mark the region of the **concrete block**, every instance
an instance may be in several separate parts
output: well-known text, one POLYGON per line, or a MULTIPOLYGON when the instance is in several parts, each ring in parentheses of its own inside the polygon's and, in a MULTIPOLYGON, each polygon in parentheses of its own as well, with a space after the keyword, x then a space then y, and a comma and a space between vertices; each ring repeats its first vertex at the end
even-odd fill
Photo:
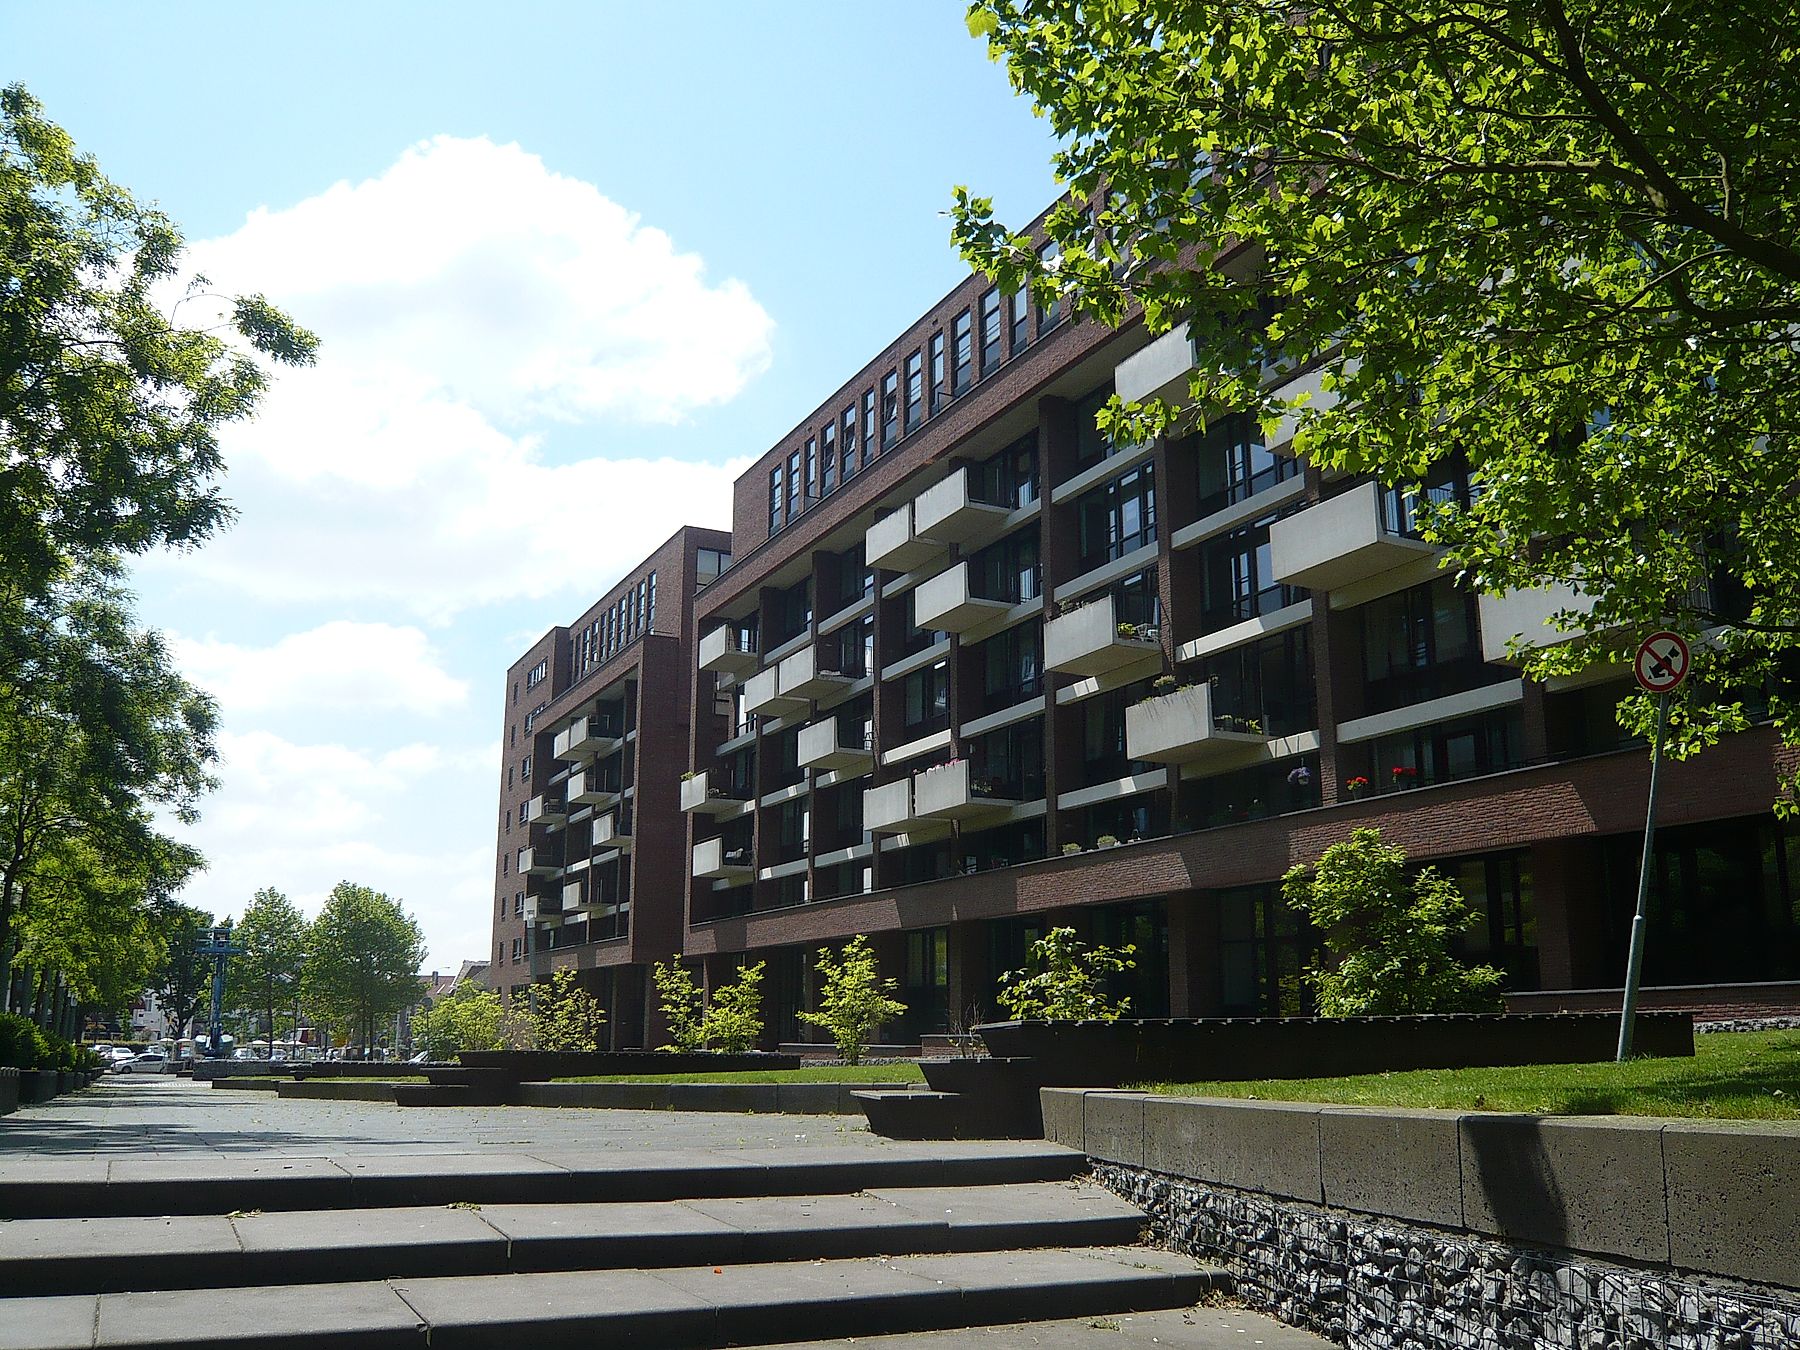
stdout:
POLYGON ((841 1097, 840 1084, 827 1082, 815 1083, 775 1083, 776 1109, 782 1113, 803 1114, 837 1114, 841 1097))
POLYGON ((778 1111, 777 1084, 729 1083, 692 1083, 672 1085, 670 1091, 671 1104, 675 1109, 697 1111, 771 1113, 778 1111))
POLYGON ((1800 1286, 1800 1131, 1794 1125, 1759 1122, 1683 1122, 1667 1124, 1662 1134, 1666 1181, 1671 1261, 1678 1267, 1794 1289, 1800 1286))
POLYGON ((98 1296, 8 1297, 5 1302, 5 1316, 0 1319, 0 1350, 85 1350, 93 1345, 98 1296))
POLYGON ((1320 1106, 1300 1103, 1260 1102, 1225 1099, 1149 1097, 1144 1104, 1144 1165, 1152 1170, 1237 1188, 1319 1203, 1323 1201, 1319 1125, 1320 1106))
POLYGON ((1465 1114, 1459 1122, 1465 1223, 1472 1229, 1519 1241, 1661 1264, 1669 1259, 1669 1226, 1665 1202, 1661 1122, 1623 1118, 1548 1118, 1525 1115, 1465 1114))
POLYGON ((1144 1125, 1144 1104, 1146 1099, 1143 1094, 1100 1091, 1091 1091, 1084 1095, 1084 1127, 1087 1153, 1090 1157, 1134 1167, 1143 1166, 1145 1134, 1144 1125))
POLYGON ((1319 1114, 1320 1169, 1325 1203, 1345 1209, 1447 1227, 1463 1224, 1462 1182, 1457 1112, 1326 1107, 1319 1114))
POLYGON ((1041 1088, 1040 1095, 1045 1140, 1086 1152, 1085 1120, 1083 1100, 1087 1090, 1082 1088, 1041 1088))

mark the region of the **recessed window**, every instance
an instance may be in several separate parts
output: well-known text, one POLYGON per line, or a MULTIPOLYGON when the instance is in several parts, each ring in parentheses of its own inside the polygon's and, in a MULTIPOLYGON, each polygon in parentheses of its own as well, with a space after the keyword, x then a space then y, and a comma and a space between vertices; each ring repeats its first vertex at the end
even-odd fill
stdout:
POLYGON ((935 415, 942 407, 947 396, 945 338, 941 331, 931 337, 928 344, 930 368, 930 410, 935 415))
POLYGON ((973 382, 973 320, 970 310, 963 310, 953 322, 952 331, 951 360, 952 364, 951 388, 953 396, 964 393, 973 382))
POLYGON ((908 434, 915 430, 924 417, 924 375, 923 352, 916 350, 906 360, 906 404, 905 429, 908 434))
POLYGON ((1015 356, 1027 346, 1029 340, 1028 325, 1028 314, 1029 308, 1026 293, 1022 291, 1013 293, 1007 297, 1007 305, 1010 315, 1010 332, 1011 352, 1015 356))
POLYGON ((993 287, 984 292, 980 300, 981 356, 981 377, 985 378, 990 373, 1002 362, 1002 318, 1001 297, 998 287, 993 287))
POLYGON ((802 508, 802 500, 803 481, 801 476, 802 464, 801 450, 797 449, 790 453, 787 463, 788 497, 787 512, 789 521, 797 519, 802 508))
POLYGON ((547 658, 541 661, 528 672, 526 686, 528 690, 533 689, 547 678, 549 671, 549 664, 547 658))
POLYGON ((884 451, 899 438, 899 379, 897 371, 890 371, 883 377, 881 403, 881 447, 884 451))
MULTIPOLYGON (((1064 317, 1060 289, 1053 291, 1050 303, 1038 306, 1037 326, 1040 335, 1056 325, 1064 317)), ((1060 286, 1056 271, 1060 258, 1060 245, 1055 241, 1049 241, 1039 248, 1038 255, 1041 263, 1053 283, 1060 286)))
POLYGON ((784 486, 782 465, 778 463, 770 470, 769 481, 769 530, 772 535, 784 526, 784 486))
POLYGON ((827 424, 820 433, 820 490, 822 495, 831 493, 836 488, 838 479, 838 457, 835 424, 827 424))
POLYGON ((860 468, 859 426, 856 409, 853 405, 844 410, 842 417, 842 444, 841 457, 842 461, 841 476, 847 482, 860 468))
POLYGON ((819 494, 819 483, 816 438, 809 437, 805 444, 805 485, 806 497, 810 500, 816 500, 819 494))

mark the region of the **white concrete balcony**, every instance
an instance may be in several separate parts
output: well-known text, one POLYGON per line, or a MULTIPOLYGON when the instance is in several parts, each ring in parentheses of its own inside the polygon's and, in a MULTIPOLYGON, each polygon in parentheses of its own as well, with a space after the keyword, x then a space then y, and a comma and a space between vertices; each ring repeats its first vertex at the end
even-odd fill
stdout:
POLYGON ((693 849, 693 875, 700 879, 746 881, 753 878, 755 870, 752 864, 749 847, 745 846, 727 849, 723 838, 698 842, 693 849))
POLYGON ((916 536, 941 542, 971 546, 997 536, 1009 514, 1009 508, 981 500, 971 491, 971 473, 966 465, 952 471, 949 476, 921 493, 913 502, 913 529, 916 536))
POLYGON ((968 561, 962 561, 919 585, 914 592, 914 621, 917 627, 959 633, 976 627, 1006 613, 1012 607, 1005 601, 985 598, 975 593, 972 587, 968 561))
POLYGON ((1371 481, 1273 524, 1270 530, 1273 580, 1323 591, 1338 589, 1433 555, 1433 546, 1390 529, 1383 519, 1380 486, 1371 481))
POLYGON ((697 774, 680 782, 680 806, 682 811, 708 815, 735 814, 747 798, 739 795, 712 771, 697 774))
POLYGON ((913 778, 907 777, 882 786, 866 789, 863 794, 863 821, 865 830, 874 833, 901 834, 936 823, 933 818, 917 815, 913 802, 913 778))
POLYGON ((1160 653, 1159 631, 1152 626, 1123 624, 1119 619, 1115 597, 1108 593, 1046 623, 1044 630, 1044 652, 1046 669, 1085 676, 1100 675, 1160 653))
POLYGON ((1188 390, 1188 381, 1196 363, 1185 320, 1171 330, 1119 363, 1115 370, 1114 381, 1116 394, 1125 402, 1144 402, 1152 397, 1185 403, 1188 390))
POLYGON ((518 849, 517 870, 520 875, 535 876, 549 876, 561 871, 563 865, 560 860, 561 851, 560 846, 552 850, 533 846, 518 849))
POLYGON ((547 912, 543 906, 539 896, 527 894, 523 900, 521 915, 524 921, 529 924, 535 924, 539 919, 541 914, 547 912))
POLYGON ((810 705, 809 700, 782 693, 780 687, 780 664, 767 668, 743 681, 744 709, 747 713, 765 717, 776 718, 807 710, 810 705))
POLYGON ((1127 752, 1130 759, 1173 764, 1209 762, 1224 766, 1250 762, 1260 756, 1270 739, 1255 722, 1214 715, 1210 685, 1202 683, 1136 703, 1126 709, 1127 752))
POLYGON ((563 885, 561 896, 561 910, 565 913, 573 911, 578 911, 582 908, 584 887, 582 882, 578 880, 563 885))
POLYGON ((1492 595, 1483 593, 1477 597, 1483 657, 1489 663, 1516 665, 1531 651, 1562 645, 1586 637, 1588 630, 1582 628, 1566 631, 1551 626, 1550 619, 1561 611, 1590 615, 1596 601, 1569 585, 1561 583, 1492 595), (1520 648, 1518 656, 1509 653, 1510 645, 1520 648))
POLYGON ((806 703, 833 695, 855 682, 855 677, 835 670, 821 668, 816 647, 809 645, 783 659, 777 668, 779 696, 792 698, 806 703))
POLYGON ((739 676, 755 669, 759 661, 758 654, 752 645, 745 642, 740 631, 733 624, 724 624, 703 635, 699 640, 697 651, 699 667, 704 670, 724 672, 739 676))
POLYGON ((917 536, 914 529, 914 506, 911 501, 869 526, 865 538, 865 553, 867 566, 901 572, 910 571, 942 553, 945 547, 942 543, 917 536))
POLYGON ((630 852, 633 842, 630 816, 614 811, 596 817, 593 827, 593 846, 595 850, 616 849, 622 852, 630 852))
POLYGON ((829 719, 802 728, 798 735, 798 762, 801 768, 822 771, 849 770, 865 770, 872 767, 874 757, 868 736, 860 726, 853 730, 842 728, 836 718, 829 719))
POLYGON ((528 800, 523 811, 525 822, 529 824, 551 824, 560 823, 566 820, 567 812, 563 799, 551 794, 542 794, 528 800))
POLYGON ((577 718, 568 728, 556 734, 553 743, 553 756, 559 760, 578 761, 613 752, 622 742, 621 730, 615 718, 594 716, 577 718))
POLYGON ((974 774, 971 760, 958 760, 917 773, 913 779, 913 810, 916 815, 935 819, 967 821, 1006 813, 1019 804, 1016 800, 1000 797, 992 783, 974 774))
POLYGON ((572 773, 566 783, 569 803, 601 807, 611 805, 618 801, 620 794, 618 779, 603 774, 591 767, 572 773))

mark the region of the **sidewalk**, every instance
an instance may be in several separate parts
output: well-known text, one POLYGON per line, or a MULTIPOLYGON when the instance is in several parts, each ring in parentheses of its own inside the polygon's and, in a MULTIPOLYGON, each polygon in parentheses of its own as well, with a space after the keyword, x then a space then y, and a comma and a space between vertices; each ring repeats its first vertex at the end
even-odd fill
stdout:
POLYGON ((276 1099, 272 1094, 228 1092, 167 1075, 115 1075, 82 1092, 0 1118, 0 1165, 34 1157, 105 1158, 124 1156, 331 1156, 379 1151, 409 1153, 517 1152, 522 1147, 641 1150, 818 1147, 882 1148, 891 1142, 868 1133, 858 1117, 521 1108, 401 1108, 386 1104, 276 1099))

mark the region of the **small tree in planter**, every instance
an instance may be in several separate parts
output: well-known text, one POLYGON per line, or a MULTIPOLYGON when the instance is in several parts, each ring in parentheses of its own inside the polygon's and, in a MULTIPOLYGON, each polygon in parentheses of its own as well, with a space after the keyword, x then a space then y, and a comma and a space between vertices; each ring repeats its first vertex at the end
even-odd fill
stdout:
POLYGON ((1321 929, 1335 964, 1330 970, 1316 965, 1305 976, 1316 992, 1321 1015, 1329 1017, 1499 1011, 1502 973, 1490 965, 1466 966, 1450 954, 1450 940, 1467 928, 1475 913, 1453 883, 1429 867, 1408 878, 1403 849, 1382 844, 1379 830, 1361 829, 1325 851, 1315 868, 1295 867, 1283 878, 1283 896, 1321 929))
POLYGON ((1057 1021, 1084 1020, 1116 1021, 1129 1010, 1129 998, 1110 999, 1102 988, 1106 976, 1135 967, 1133 943, 1117 948, 1080 942, 1073 928, 1059 926, 1031 945, 1025 968, 1003 974, 997 1000, 1014 1019, 1057 1021))
POLYGON ((537 1048, 544 1051, 597 1052, 603 1048, 607 1018, 604 1008, 594 995, 580 986, 575 969, 565 968, 555 972, 549 981, 536 987, 530 1017, 537 1048))
POLYGON ((905 1013, 906 1005, 892 996, 897 990, 897 981, 880 977, 876 958, 865 934, 856 936, 844 948, 840 956, 834 957, 828 948, 819 948, 815 965, 821 977, 820 1011, 799 1013, 800 1020, 823 1029, 833 1038, 842 1059, 849 1064, 859 1064, 873 1034, 881 1025, 905 1013))
POLYGON ((702 1039, 706 1045, 723 1053, 744 1053, 754 1050, 763 1029, 760 986, 767 963, 759 962, 754 965, 741 968, 735 981, 716 987, 701 1024, 702 1039))
POLYGON ((690 972, 678 963, 663 964, 659 962, 652 967, 652 979, 658 994, 660 1010, 667 1025, 670 1042, 658 1049, 673 1052, 696 1052, 705 1049, 703 994, 690 972))

